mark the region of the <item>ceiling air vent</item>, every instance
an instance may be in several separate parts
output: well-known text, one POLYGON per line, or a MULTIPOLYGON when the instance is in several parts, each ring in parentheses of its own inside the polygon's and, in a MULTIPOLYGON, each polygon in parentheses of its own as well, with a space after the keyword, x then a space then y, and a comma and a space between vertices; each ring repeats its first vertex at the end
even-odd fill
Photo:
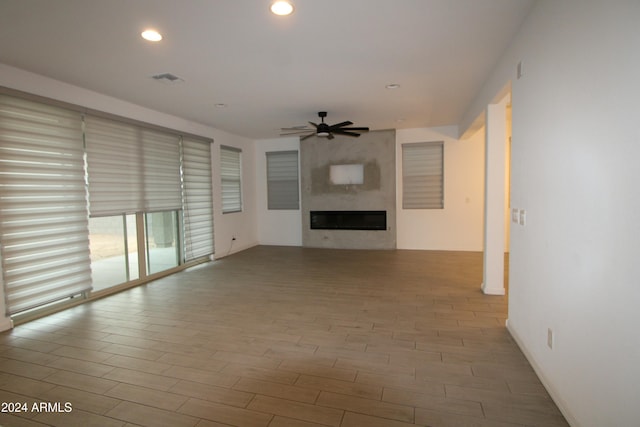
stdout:
POLYGON ((153 75, 152 78, 157 81, 167 84, 175 84, 180 83, 185 81, 181 78, 173 74, 169 73, 163 73, 161 74, 153 75))

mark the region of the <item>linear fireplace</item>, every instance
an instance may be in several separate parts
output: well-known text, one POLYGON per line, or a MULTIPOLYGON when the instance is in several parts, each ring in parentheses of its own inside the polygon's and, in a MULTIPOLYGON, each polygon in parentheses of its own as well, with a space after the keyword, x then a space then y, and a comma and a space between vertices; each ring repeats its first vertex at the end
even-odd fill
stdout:
POLYGON ((351 230, 386 230, 386 211, 310 211, 310 229, 351 230))

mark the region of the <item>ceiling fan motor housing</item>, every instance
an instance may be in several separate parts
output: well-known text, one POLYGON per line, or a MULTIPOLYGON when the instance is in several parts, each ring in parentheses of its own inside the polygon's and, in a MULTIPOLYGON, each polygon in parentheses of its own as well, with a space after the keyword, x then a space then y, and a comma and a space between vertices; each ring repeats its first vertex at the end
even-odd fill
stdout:
POLYGON ((317 129, 317 133, 316 131, 317 136, 328 136, 330 132, 330 128, 328 124, 323 123, 319 123, 317 129))

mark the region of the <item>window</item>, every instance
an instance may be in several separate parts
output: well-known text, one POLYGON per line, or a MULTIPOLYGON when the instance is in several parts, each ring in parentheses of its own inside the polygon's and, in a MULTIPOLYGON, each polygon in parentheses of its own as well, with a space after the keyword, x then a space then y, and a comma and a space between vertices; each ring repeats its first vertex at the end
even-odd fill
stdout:
POLYGON ((403 209, 444 209, 443 169, 444 143, 440 142, 427 142, 402 144, 403 193, 403 209))
POLYGON ((220 152, 221 162, 221 175, 222 197, 222 212, 227 213, 238 212, 242 211, 241 176, 241 150, 231 147, 221 146, 220 152))
POLYGON ((270 152, 266 153, 267 167, 267 198, 269 210, 299 210, 299 204, 298 165, 298 151, 283 151, 279 152, 270 152))
POLYGON ((213 254, 213 238, 210 139, 182 135, 170 130, 121 119, 111 119, 102 114, 82 113, 74 106, 65 107, 0 93, 0 256, 2 281, 8 314, 14 315, 111 287, 175 268, 186 262, 213 254))
POLYGON ((13 314, 80 294, 91 289, 91 279, 82 129, 81 117, 78 113, 9 96, 0 95, 0 231, 2 270, 8 314, 13 314))
POLYGON ((212 194, 211 147, 211 143, 184 137, 182 141, 183 195, 183 202, 184 216, 183 220, 184 250, 184 257, 185 261, 193 260, 214 253, 214 238, 212 205, 212 194))

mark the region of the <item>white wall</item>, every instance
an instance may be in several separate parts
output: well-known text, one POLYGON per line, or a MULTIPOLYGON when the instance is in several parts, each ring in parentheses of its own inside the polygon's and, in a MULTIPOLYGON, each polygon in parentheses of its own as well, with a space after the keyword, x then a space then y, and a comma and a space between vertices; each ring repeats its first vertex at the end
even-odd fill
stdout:
MULTIPOLYGON (((75 86, 2 64, 0 64, 0 86, 6 87, 105 112, 214 139, 212 150, 214 217, 216 258, 257 244, 257 235, 255 205, 255 175, 254 144, 252 140, 240 137, 177 117, 152 110, 75 86), (219 165, 219 145, 233 146, 243 149, 243 196, 244 208, 242 213, 221 215, 221 203, 219 165), (231 249, 230 244, 233 234, 237 239, 231 249)), ((2 304, 4 298, 2 286, 0 288, 0 313, 5 313, 2 304)), ((9 326, 8 320, 0 319, 0 330, 9 326)))
POLYGON ((465 117, 465 123, 470 125, 508 80, 512 79, 513 120, 511 206, 527 209, 527 225, 511 227, 510 287, 508 326, 572 426, 633 426, 640 420, 640 370, 637 365, 640 358, 640 264, 637 259, 640 252, 640 200, 638 194, 640 147, 640 79, 640 30, 640 1, 541 0, 535 5, 518 35, 465 117), (547 328, 554 331, 553 350, 547 347, 547 328), (518 61, 523 61, 524 76, 517 80, 515 75, 518 61))
POLYGON ((483 247, 484 166, 484 132, 478 132, 466 140, 457 140, 458 130, 456 126, 432 128, 404 129, 396 131, 397 230, 397 248, 403 249, 482 251, 483 247), (422 210, 402 208, 402 144, 407 142, 444 141, 444 178, 445 194, 444 209, 422 210))
POLYGON ((301 209, 295 210, 267 210, 266 152, 300 150, 300 137, 288 137, 284 138, 256 140, 255 144, 256 168, 256 193, 257 231, 259 244, 265 245, 302 246, 302 238, 301 209))

